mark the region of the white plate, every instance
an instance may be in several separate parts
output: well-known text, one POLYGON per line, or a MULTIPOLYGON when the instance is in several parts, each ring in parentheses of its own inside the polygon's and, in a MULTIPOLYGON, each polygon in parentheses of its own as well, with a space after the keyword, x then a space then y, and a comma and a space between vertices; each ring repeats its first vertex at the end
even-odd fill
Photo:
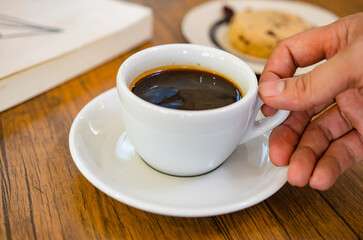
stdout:
MULTIPOLYGON (((306 3, 291 1, 270 1, 212 1, 204 3, 190 10, 184 17, 181 26, 182 33, 186 40, 191 43, 215 47, 217 47, 212 41, 210 35, 210 31, 213 25, 224 18, 223 10, 223 6, 229 6, 235 13, 249 9, 273 9, 292 13, 300 17, 315 27, 326 25, 333 22, 339 18, 336 15, 325 9, 306 3)), ((246 55, 239 52, 230 45, 226 35, 227 27, 226 23, 218 26, 216 33, 216 39, 223 49, 236 55, 243 59, 252 68, 254 72, 258 74, 262 73, 266 60, 246 55)), ((314 66, 310 67, 298 69, 297 75, 311 70, 314 66)))
POLYGON ((279 190, 287 182, 287 167, 275 167, 270 161, 268 155, 267 136, 263 136, 239 146, 226 162, 217 169, 207 174, 195 177, 174 177, 159 172, 151 168, 140 158, 127 138, 122 122, 122 116, 119 110, 119 103, 116 89, 114 88, 98 96, 85 106, 75 118, 70 131, 69 142, 71 154, 79 170, 95 187, 119 201, 142 210, 165 215, 192 217, 217 215, 237 211, 261 202, 279 190))

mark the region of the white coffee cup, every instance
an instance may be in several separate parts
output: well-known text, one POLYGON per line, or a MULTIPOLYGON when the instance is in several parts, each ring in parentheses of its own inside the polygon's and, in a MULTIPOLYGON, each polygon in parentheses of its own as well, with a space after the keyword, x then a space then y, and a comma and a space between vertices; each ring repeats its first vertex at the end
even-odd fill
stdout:
POLYGON ((256 116, 263 103, 258 96, 258 84, 255 74, 247 64, 239 58, 231 54, 221 50, 209 47, 191 44, 169 44, 149 48, 136 53, 123 62, 118 72, 117 79, 117 88, 121 105, 123 123, 130 141, 143 160, 153 168, 164 173, 179 176, 193 176, 203 174, 214 170, 224 162, 237 146, 272 129, 284 121, 290 112, 280 110, 273 116, 256 121, 256 116), (233 80, 243 91, 243 98, 232 104, 219 108, 207 110, 181 110, 171 109, 152 104, 136 96, 130 89, 131 83, 140 75, 148 70, 154 69, 159 67, 177 65, 197 66, 213 70, 226 76, 233 80))

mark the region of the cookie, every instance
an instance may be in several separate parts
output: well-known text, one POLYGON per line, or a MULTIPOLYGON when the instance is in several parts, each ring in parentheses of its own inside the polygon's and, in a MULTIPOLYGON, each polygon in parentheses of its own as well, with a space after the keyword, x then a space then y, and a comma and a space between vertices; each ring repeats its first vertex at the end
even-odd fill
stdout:
POLYGON ((311 28, 309 24, 297 16, 283 12, 271 10, 258 10, 254 11, 248 11, 240 12, 234 15, 231 20, 228 27, 228 38, 232 46, 243 53, 257 57, 264 58, 268 58, 274 49, 280 41, 288 37, 311 28))

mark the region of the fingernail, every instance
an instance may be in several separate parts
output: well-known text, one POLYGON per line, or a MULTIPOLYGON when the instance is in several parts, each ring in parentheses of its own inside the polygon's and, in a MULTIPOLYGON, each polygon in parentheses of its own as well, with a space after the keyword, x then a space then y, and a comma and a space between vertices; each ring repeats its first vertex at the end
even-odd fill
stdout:
POLYGON ((270 81, 262 83, 259 86, 259 91, 261 95, 268 97, 273 97, 281 94, 284 89, 285 85, 285 81, 280 80, 278 81, 270 81))

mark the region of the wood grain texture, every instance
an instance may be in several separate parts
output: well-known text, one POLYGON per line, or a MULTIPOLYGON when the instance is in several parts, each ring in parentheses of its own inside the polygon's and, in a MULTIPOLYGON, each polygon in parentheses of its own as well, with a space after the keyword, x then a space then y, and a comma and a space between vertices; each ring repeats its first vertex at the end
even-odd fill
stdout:
MULTIPOLYGON (((205 0, 134 0, 130 1, 152 7, 155 15, 154 24, 154 38, 148 43, 60 86, 22 104, 0 114, 0 178, 1 182, 0 211, 0 239, 363 239, 363 232, 362 183, 363 163, 356 165, 341 176, 334 187, 324 192, 315 191, 308 187, 296 188, 287 184, 270 198, 250 208, 233 213, 219 216, 203 218, 182 218, 163 216, 145 212, 128 206, 113 199, 104 194, 87 181, 77 169, 69 153, 68 138, 69 130, 74 118, 84 105, 102 92, 115 86, 116 73, 122 62, 131 54, 141 49, 155 45, 185 41, 180 31, 180 22, 186 12, 205 0)), ((339 0, 305 0, 328 9, 342 17, 363 10, 363 0, 339 0)))

